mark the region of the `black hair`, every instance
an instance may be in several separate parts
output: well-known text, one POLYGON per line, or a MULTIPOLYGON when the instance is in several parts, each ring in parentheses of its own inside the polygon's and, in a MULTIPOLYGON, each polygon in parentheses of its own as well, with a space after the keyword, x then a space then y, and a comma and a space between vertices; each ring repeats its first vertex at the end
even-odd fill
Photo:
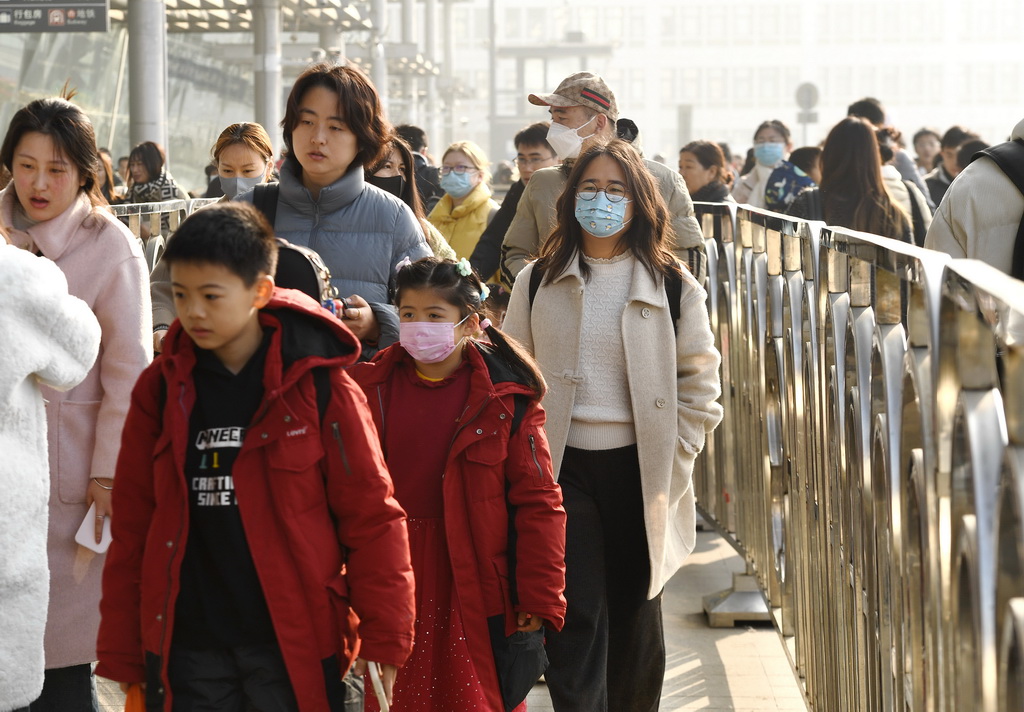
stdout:
POLYGON ((584 280, 590 280, 591 268, 582 257, 583 230, 575 215, 577 187, 592 162, 603 155, 616 162, 624 174, 627 192, 632 201, 633 215, 620 240, 643 266, 652 278, 681 274, 679 262, 669 248, 675 239, 667 207, 655 181, 638 151, 629 143, 620 139, 591 147, 574 162, 564 190, 556 202, 556 224, 541 248, 537 266, 545 270, 544 284, 549 284, 566 270, 575 258, 584 280))
POLYGON ((289 154, 294 155, 292 135, 300 120, 300 105, 307 92, 315 88, 324 88, 334 93, 338 99, 338 110, 348 129, 356 135, 357 153, 351 165, 359 165, 367 169, 379 162, 388 150, 392 132, 391 126, 386 119, 377 89, 366 75, 356 65, 322 62, 310 66, 298 76, 286 101, 284 117, 281 122, 283 139, 289 154))
POLYGON ((554 150, 547 141, 547 134, 551 123, 546 121, 542 121, 530 125, 519 131, 514 138, 514 144, 517 149, 521 146, 543 146, 549 151, 552 156, 556 155, 554 150))
POLYGON ((241 278, 246 287, 250 287, 263 275, 275 275, 278 249, 273 230, 261 211, 249 203, 230 201, 216 203, 194 213, 181 224, 168 243, 162 259, 170 267, 177 262, 209 264, 222 266, 241 278))
MULTIPOLYGON (((396 306, 400 305, 402 291, 408 289, 432 289, 446 302, 458 308, 463 317, 483 311, 481 295, 483 284, 474 270, 464 277, 454 261, 430 257, 426 257, 400 269, 397 274, 394 301, 396 306)), ((536 361, 513 339, 491 324, 485 331, 498 357, 520 378, 522 383, 532 390, 536 398, 541 398, 545 390, 544 380, 536 361)))
POLYGON ((958 125, 954 125, 945 132, 942 137, 940 143, 942 149, 957 148, 970 140, 980 138, 977 134, 958 125))
POLYGON ((885 111, 881 103, 878 99, 871 97, 865 97, 849 105, 847 112, 847 116, 863 118, 867 120, 876 127, 881 126, 885 123, 885 111))
POLYGON ((786 124, 780 120, 776 119, 763 121, 755 131, 753 136, 755 141, 758 134, 765 129, 772 129, 779 133, 782 136, 785 143, 789 144, 791 139, 791 134, 790 130, 786 124))
POLYGON ((426 133, 423 129, 417 126, 408 124, 403 124, 395 127, 395 133, 407 142, 414 152, 419 152, 423 150, 427 147, 426 133))
POLYGON ((790 155, 789 160, 792 164, 801 169, 804 173, 809 175, 815 163, 819 161, 822 151, 821 147, 813 146, 806 146, 795 149, 790 155))
POLYGON ((157 143, 150 141, 145 141, 132 148, 129 157, 129 164, 133 161, 141 162, 147 171, 147 182, 157 181, 164 169, 165 161, 165 155, 162 147, 157 143))
POLYGON ((962 171, 969 165, 974 154, 989 147, 989 144, 980 139, 972 139, 961 145, 957 153, 957 163, 960 170, 962 171))
POLYGON ((89 197, 93 206, 105 204, 97 179, 101 169, 101 163, 96 145, 94 128, 88 116, 76 105, 68 101, 75 93, 65 88, 65 93, 69 98, 43 98, 31 102, 16 112, 11 120, 0 151, 0 162, 8 171, 13 173, 14 152, 25 134, 35 132, 48 136, 57 150, 76 168, 83 183, 81 190, 89 197))
POLYGON ((936 129, 925 127, 915 132, 913 136, 913 144, 916 144, 919 139, 928 136, 932 136, 941 143, 941 136, 936 129))

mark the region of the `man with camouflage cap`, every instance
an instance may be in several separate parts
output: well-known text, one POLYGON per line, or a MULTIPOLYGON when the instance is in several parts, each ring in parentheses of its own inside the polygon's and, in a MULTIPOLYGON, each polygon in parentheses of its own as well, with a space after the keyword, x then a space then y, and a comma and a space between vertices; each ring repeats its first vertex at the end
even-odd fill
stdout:
MULTIPOLYGON (((535 172, 526 187, 502 246, 502 279, 510 288, 528 260, 535 258, 543 241, 551 233, 556 221, 555 203, 563 190, 574 159, 592 146, 615 138, 618 110, 614 95, 600 76, 589 72, 578 72, 564 79, 552 94, 530 94, 528 98, 533 105, 548 107, 552 122, 547 140, 564 164, 535 172)), ((681 176, 662 164, 645 159, 645 163, 654 178, 667 205, 676 239, 675 252, 702 283, 706 276, 706 260, 701 229, 695 217, 692 202, 681 176)))

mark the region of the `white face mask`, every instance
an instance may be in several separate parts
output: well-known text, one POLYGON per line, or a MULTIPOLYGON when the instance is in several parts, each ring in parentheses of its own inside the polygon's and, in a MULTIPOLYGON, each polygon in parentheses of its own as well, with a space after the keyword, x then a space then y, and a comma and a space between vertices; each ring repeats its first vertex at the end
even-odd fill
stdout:
POLYGON ((552 123, 547 134, 547 141, 561 161, 578 158, 584 140, 594 135, 595 131, 584 137, 579 136, 578 131, 597 119, 596 115, 579 127, 574 129, 557 123, 552 123))
POLYGON ((249 177, 240 176, 230 177, 220 177, 219 180, 225 196, 231 199, 244 192, 251 189, 260 184, 264 181, 264 175, 249 177))

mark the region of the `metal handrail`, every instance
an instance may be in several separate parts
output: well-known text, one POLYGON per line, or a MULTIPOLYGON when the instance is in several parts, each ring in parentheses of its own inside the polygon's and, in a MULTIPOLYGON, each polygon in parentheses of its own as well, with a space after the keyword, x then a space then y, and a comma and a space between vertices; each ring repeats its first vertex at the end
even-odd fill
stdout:
POLYGON ((1024 700, 1024 623, 1024 477, 1024 284, 978 261, 960 260, 892 240, 735 205, 696 204, 709 249, 709 310, 723 361, 723 424, 709 439, 695 480, 702 509, 738 543, 772 608, 781 633, 792 640, 793 662, 804 682, 807 699, 815 710, 978 710, 985 712, 1007 709, 999 700, 1024 700))

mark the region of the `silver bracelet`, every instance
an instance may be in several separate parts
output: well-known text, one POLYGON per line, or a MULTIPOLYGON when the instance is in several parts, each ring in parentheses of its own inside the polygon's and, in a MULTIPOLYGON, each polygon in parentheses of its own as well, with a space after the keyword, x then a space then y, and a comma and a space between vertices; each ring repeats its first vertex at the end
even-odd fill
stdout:
POLYGON ((103 489, 109 491, 113 489, 113 485, 107 486, 101 483, 98 478, 93 477, 91 480, 103 489))

